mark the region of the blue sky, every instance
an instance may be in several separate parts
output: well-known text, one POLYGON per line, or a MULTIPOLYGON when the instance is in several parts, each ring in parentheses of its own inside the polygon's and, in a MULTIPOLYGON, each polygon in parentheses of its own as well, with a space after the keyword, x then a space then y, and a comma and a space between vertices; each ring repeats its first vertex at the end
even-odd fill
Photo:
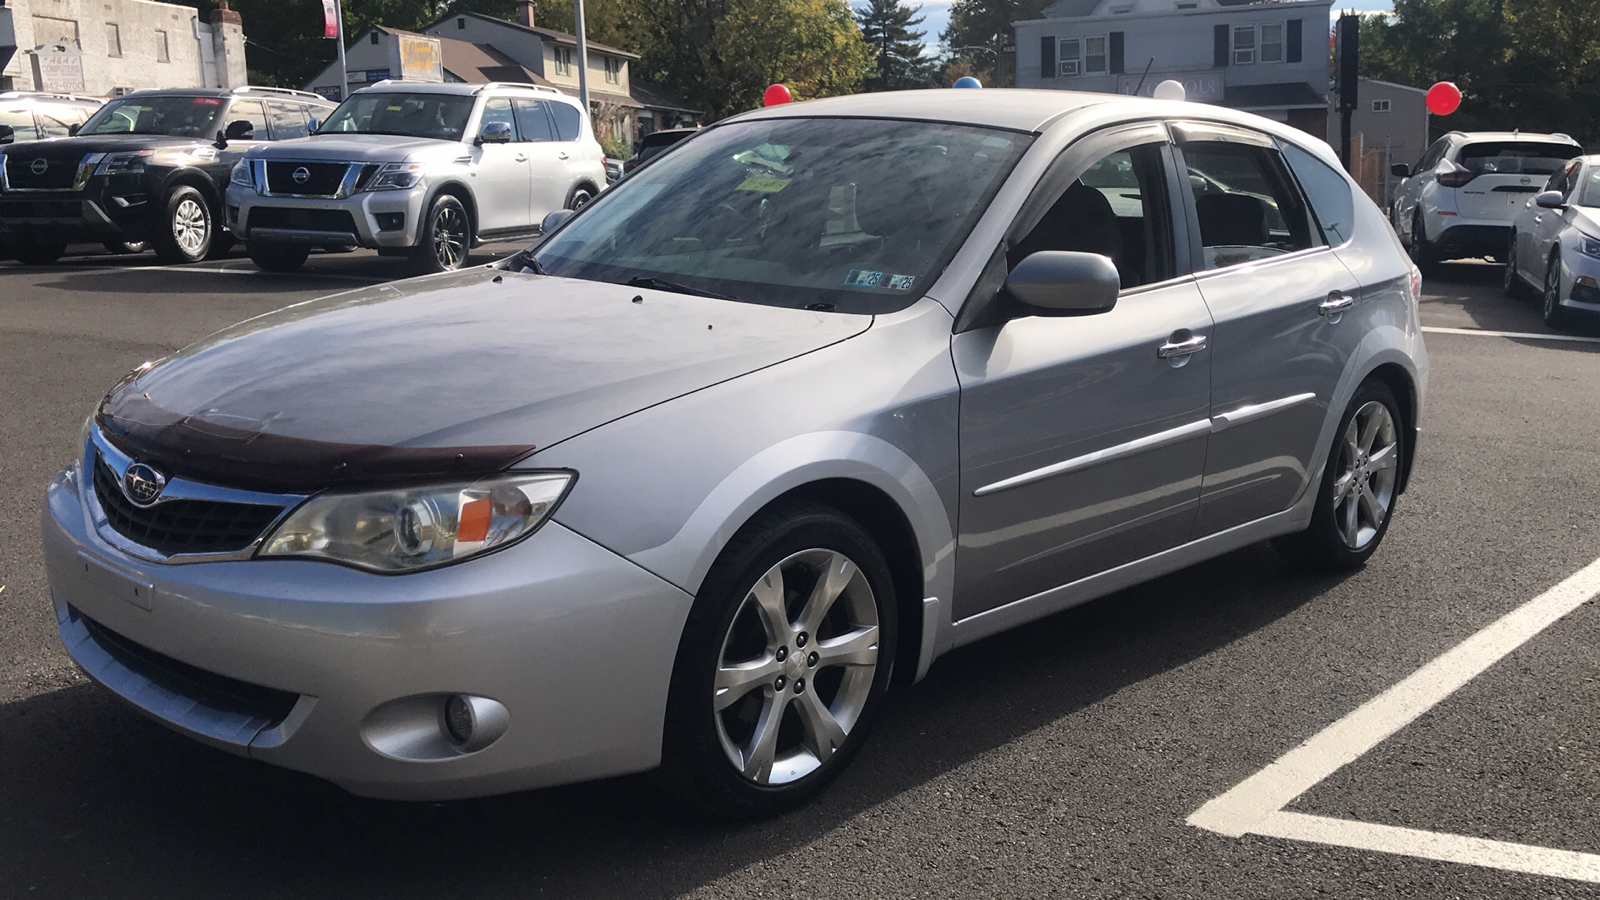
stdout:
MULTIPOLYGON (((935 49, 940 35, 949 23, 949 11, 955 0, 921 0, 922 11, 924 18, 921 28, 925 33, 925 41, 931 50, 935 49)), ((1337 16, 1339 12, 1347 10, 1362 11, 1388 11, 1393 9, 1392 0, 1335 0, 1333 16, 1337 16)), ((858 8, 868 5, 858 0, 851 5, 858 8)), ((901 0, 914 6, 918 5, 917 0, 901 0)))

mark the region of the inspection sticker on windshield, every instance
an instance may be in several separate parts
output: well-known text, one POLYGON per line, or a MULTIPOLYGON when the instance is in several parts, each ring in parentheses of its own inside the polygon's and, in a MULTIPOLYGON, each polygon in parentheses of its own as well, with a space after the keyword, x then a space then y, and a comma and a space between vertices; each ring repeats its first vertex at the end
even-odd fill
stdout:
POLYGON ((891 290, 906 291, 911 290, 914 280, 914 276, 908 275, 891 274, 887 286, 891 290))
POLYGON ((769 193, 776 193, 781 191, 791 183, 791 179, 749 177, 735 189, 742 191, 747 191, 769 193))
POLYGON ((860 270, 851 270, 845 282, 845 286, 875 288, 881 283, 884 273, 880 271, 860 270))
POLYGON ((212 98, 202 97, 195 99, 194 104, 199 105, 220 106, 222 102, 220 98, 212 98))

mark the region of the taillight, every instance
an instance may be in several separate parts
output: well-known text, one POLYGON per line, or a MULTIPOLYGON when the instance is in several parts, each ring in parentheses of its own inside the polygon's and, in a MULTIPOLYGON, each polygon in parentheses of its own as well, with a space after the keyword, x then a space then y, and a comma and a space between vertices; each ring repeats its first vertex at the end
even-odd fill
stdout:
POLYGON ((1418 268, 1413 267, 1411 271, 1411 290, 1412 300, 1414 304, 1419 303, 1422 283, 1422 274, 1418 268))
POLYGON ((1451 171, 1438 175, 1437 182, 1443 186, 1453 188, 1463 187, 1476 177, 1476 173, 1463 167, 1458 167, 1451 171))

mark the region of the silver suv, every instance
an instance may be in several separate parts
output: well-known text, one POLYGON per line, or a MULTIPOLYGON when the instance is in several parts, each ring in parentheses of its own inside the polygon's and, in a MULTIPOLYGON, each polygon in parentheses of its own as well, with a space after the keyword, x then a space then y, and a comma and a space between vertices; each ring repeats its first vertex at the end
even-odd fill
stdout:
POLYGON ((353 94, 310 137, 258 149, 236 165, 227 194, 226 227, 247 244, 252 261, 269 271, 295 271, 313 248, 344 249, 362 245, 386 255, 408 256, 416 273, 429 273, 460 268, 476 243, 533 236, 548 212, 582 207, 606 182, 602 151, 578 102, 549 87, 509 83, 479 85, 382 82, 353 94))

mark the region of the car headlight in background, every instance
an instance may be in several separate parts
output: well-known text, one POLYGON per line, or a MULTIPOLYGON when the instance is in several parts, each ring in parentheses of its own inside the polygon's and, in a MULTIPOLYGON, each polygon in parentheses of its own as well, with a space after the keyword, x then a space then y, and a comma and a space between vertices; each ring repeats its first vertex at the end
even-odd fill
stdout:
POLYGON ((231 184, 254 188, 255 186, 250 162, 246 160, 240 160, 232 169, 230 180, 231 184))
POLYGON ((1576 245, 1579 252, 1592 258, 1600 259, 1600 239, 1585 237, 1581 237, 1576 245))
POLYGON ((370 191, 409 189, 420 181, 425 167, 421 164, 413 163, 385 163, 363 190, 370 191))
POLYGON ((575 476, 569 472, 509 472, 470 481, 356 493, 330 493, 313 497, 291 513, 270 537, 258 556, 310 557, 343 563, 377 572, 394 573, 418 570, 449 563, 513 543, 535 530, 558 504, 575 476))
POLYGON ((146 159, 154 155, 153 151, 146 150, 142 151, 108 153, 100 162, 95 171, 95 175, 140 174, 145 171, 146 159))

